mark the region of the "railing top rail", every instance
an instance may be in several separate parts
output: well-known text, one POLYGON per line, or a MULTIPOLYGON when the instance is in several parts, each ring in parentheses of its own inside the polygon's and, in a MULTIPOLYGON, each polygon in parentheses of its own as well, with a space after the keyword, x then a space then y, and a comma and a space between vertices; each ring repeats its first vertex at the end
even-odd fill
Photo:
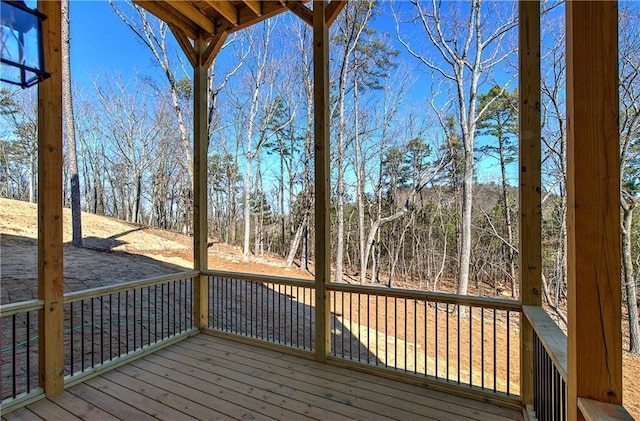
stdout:
POLYGON ((64 303, 70 303, 80 301, 86 299, 94 298, 108 294, 112 294, 132 289, 155 285, 182 279, 196 277, 200 271, 190 270, 188 271, 180 272, 173 274, 166 275, 112 285, 110 285, 74 292, 64 294, 64 303))
POLYGON ((522 307, 523 312, 527 318, 553 362, 555 366, 566 383, 568 381, 567 346, 567 338, 565 334, 556 323, 541 306, 530 306, 526 305, 522 307))
POLYGON ((327 289, 335 291, 360 293, 383 296, 431 301, 436 302, 480 307, 501 310, 520 312, 522 307, 521 303, 515 300, 499 299, 487 297, 467 296, 443 293, 412 290, 368 286, 344 284, 331 283, 327 285, 327 289))
POLYGON ((35 299, 31 300, 18 302, 0 305, 0 316, 10 316, 15 314, 26 313, 28 312, 42 310, 44 306, 44 300, 35 299))
POLYGON ((272 283, 285 285, 306 287, 307 288, 314 288, 314 281, 296 278, 279 277, 277 276, 232 272, 228 271, 210 270, 204 270, 200 273, 204 275, 218 277, 222 278, 239 279, 247 281, 256 282, 272 283))
MULTIPOLYGON (((380 287, 330 283, 326 285, 328 290, 360 293, 393 297, 424 300, 445 303, 474 306, 502 310, 520 312, 522 306, 518 301, 485 297, 464 296, 453 294, 400 289, 393 289, 380 287)), ((274 283, 286 285, 309 287, 314 287, 314 281, 310 280, 233 272, 213 270, 205 270, 201 273, 208 276, 214 276, 224 278, 239 279, 256 282, 274 283)))
POLYGON ((584 398, 578 397, 577 404, 586 421, 600 421, 604 420, 617 421, 631 421, 634 419, 623 406, 604 402, 596 401, 584 398))

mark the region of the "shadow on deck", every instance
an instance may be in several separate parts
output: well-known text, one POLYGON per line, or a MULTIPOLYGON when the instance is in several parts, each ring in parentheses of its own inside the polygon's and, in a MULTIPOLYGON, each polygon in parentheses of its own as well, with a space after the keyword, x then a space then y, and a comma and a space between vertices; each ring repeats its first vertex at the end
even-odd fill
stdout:
POLYGON ((3 420, 24 420, 123 419, 134 420, 159 419, 172 420, 195 419, 276 419, 283 420, 306 419, 369 419, 498 420, 522 419, 521 412, 424 388, 346 369, 201 333, 68 389, 61 395, 51 399, 44 399, 4 416, 3 420))

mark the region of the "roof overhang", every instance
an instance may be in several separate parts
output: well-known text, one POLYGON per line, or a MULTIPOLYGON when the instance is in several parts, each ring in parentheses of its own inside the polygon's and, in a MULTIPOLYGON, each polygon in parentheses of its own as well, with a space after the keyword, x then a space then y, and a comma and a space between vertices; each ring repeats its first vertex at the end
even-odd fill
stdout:
MULTIPOLYGON (((276 1, 248 0, 237 1, 227 0, 134 0, 135 3, 173 27, 178 29, 191 39, 209 39, 223 33, 229 34, 248 27, 289 10, 310 24, 312 19, 312 10, 303 4, 310 0, 292 1, 280 0, 276 1)), ((340 11, 346 2, 333 1, 332 9, 340 11)))

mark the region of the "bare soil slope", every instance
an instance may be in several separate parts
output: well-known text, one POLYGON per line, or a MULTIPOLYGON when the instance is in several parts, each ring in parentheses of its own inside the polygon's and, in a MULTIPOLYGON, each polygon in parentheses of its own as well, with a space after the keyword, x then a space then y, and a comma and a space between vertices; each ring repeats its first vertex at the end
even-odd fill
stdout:
MULTIPOLYGON (((71 237, 70 210, 64 209, 64 263, 65 291, 73 291, 146 278, 181 271, 192 267, 192 238, 179 234, 136 225, 115 219, 83 213, 83 232, 85 248, 76 248, 70 245, 71 237)), ((35 298, 37 294, 37 207, 33 204, 0 198, 0 258, 1 304, 35 298)), ((242 253, 239 248, 215 242, 209 249, 209 267, 213 269, 311 279, 313 275, 297 268, 286 268, 283 259, 276 256, 255 257, 249 262, 242 262, 242 253)), ((624 352, 624 404, 635 418, 640 419, 640 365, 640 359, 624 352)))
MULTIPOLYGON (((192 268, 192 238, 181 234, 145 227, 119 220, 86 213, 82 214, 84 248, 77 248, 70 245, 71 239, 70 210, 64 209, 64 276, 66 292, 147 278, 180 271, 192 268)), ((1 303, 7 303, 35 298, 37 291, 37 206, 33 204, 0 198, 0 255, 1 303)), ((270 274, 281 276, 311 278, 310 274, 296 268, 286 268, 283 260, 274 256, 253 258, 251 262, 242 262, 242 253, 238 248, 224 244, 214 243, 209 249, 209 268, 221 270, 270 274)))

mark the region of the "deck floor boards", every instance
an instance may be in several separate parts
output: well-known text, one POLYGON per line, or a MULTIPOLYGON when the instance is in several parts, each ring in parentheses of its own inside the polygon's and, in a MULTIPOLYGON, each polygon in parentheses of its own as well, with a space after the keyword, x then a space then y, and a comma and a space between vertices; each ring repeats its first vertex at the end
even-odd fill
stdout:
POLYGON ((523 415, 516 411, 392 380, 321 363, 205 334, 199 334, 70 388, 60 396, 42 400, 3 416, 7 421, 26 420, 88 419, 93 420, 190 420, 194 419, 215 420, 270 420, 335 420, 354 419, 377 420, 490 420, 494 421, 521 420, 523 415))

